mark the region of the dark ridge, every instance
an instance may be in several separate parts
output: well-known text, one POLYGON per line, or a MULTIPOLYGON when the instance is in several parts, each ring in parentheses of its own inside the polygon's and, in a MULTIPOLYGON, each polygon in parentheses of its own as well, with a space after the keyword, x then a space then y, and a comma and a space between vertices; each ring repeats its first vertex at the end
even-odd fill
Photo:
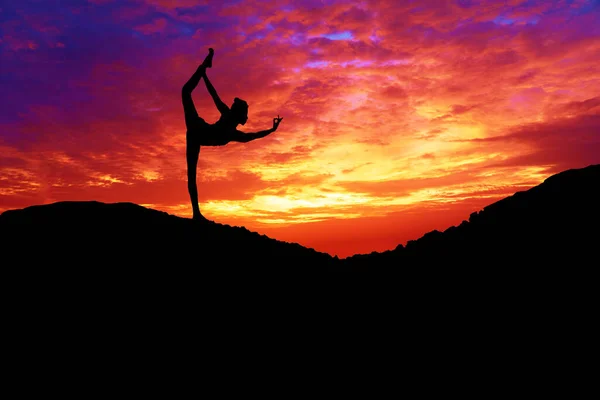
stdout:
POLYGON ((464 221, 458 226, 452 226, 442 232, 436 230, 391 251, 352 256, 341 260, 341 264, 350 269, 378 268, 382 270, 409 273, 434 269, 458 272, 467 267, 476 267, 479 274, 503 274, 516 268, 523 274, 527 271, 554 270, 570 268, 592 267, 597 264, 598 230, 600 226, 599 186, 600 182, 600 165, 591 165, 584 168, 567 170, 547 178, 543 183, 526 191, 518 192, 511 196, 489 205, 482 210, 471 214, 468 221, 464 221))
MULTIPOLYGON (((540 185, 498 201, 471 215, 469 220, 440 232, 434 231, 395 249, 381 253, 359 254, 342 260, 297 244, 279 241, 243 228, 182 218, 131 203, 61 202, 6 211, 0 215, 0 239, 4 271, 29 276, 24 282, 42 292, 67 285, 72 290, 97 292, 102 289, 132 293, 148 292, 173 297, 198 293, 212 293, 223 300, 221 293, 242 293, 255 299, 268 291, 271 302, 294 293, 296 302, 309 301, 316 286, 333 293, 341 288, 347 296, 405 296, 409 293, 428 292, 448 293, 468 286, 484 295, 493 288, 548 284, 560 280, 575 285, 575 279, 583 277, 598 264, 598 245, 600 164, 584 168, 564 171, 547 179, 540 185)), ((346 297, 339 295, 335 301, 343 302, 346 297)))
POLYGON ((297 244, 276 240, 241 227, 225 225, 209 221, 196 221, 129 203, 74 202, 67 201, 7 211, 0 215, 0 227, 4 242, 25 261, 57 262, 61 265, 108 265, 129 268, 137 266, 151 267, 157 265, 179 268, 184 265, 201 270, 206 268, 226 270, 241 269, 258 270, 262 268, 312 270, 318 265, 326 267, 336 261, 334 257, 297 244))

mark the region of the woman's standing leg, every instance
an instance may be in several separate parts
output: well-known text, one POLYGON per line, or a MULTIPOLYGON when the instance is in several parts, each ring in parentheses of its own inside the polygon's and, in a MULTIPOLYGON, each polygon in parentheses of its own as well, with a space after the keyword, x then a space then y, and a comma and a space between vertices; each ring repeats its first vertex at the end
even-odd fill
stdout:
POLYGON ((188 133, 186 149, 187 172, 188 190, 190 197, 193 213, 193 219, 203 219, 199 206, 197 184, 196 180, 197 176, 197 166, 200 150, 200 146, 197 141, 190 138, 188 133))

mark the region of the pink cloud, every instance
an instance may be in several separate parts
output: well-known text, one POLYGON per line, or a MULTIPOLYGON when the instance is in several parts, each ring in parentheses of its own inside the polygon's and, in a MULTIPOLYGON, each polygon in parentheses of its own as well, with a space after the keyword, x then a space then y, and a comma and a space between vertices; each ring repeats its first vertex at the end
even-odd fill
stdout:
POLYGON ((148 35, 149 34, 159 33, 164 32, 167 26, 167 20, 163 18, 159 18, 150 23, 138 26, 135 29, 140 32, 148 35))

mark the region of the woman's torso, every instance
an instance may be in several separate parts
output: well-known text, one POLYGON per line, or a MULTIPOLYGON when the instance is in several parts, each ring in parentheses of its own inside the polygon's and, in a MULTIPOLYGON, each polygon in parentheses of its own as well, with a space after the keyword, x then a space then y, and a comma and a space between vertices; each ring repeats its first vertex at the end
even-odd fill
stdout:
POLYGON ((212 124, 209 124, 202 120, 198 127, 198 131, 193 133, 200 142, 200 145, 207 146, 221 146, 230 142, 236 130, 236 125, 232 120, 230 115, 226 114, 221 114, 219 120, 212 124))

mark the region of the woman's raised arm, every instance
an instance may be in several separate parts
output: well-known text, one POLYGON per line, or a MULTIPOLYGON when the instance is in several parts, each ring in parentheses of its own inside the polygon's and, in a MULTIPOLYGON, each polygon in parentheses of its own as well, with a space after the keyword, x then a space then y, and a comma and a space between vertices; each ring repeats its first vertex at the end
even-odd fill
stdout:
POLYGON ((221 114, 224 114, 229 112, 230 111, 228 106, 221 100, 205 72, 204 76, 204 80, 208 91, 213 99, 214 102, 217 108, 221 114))

